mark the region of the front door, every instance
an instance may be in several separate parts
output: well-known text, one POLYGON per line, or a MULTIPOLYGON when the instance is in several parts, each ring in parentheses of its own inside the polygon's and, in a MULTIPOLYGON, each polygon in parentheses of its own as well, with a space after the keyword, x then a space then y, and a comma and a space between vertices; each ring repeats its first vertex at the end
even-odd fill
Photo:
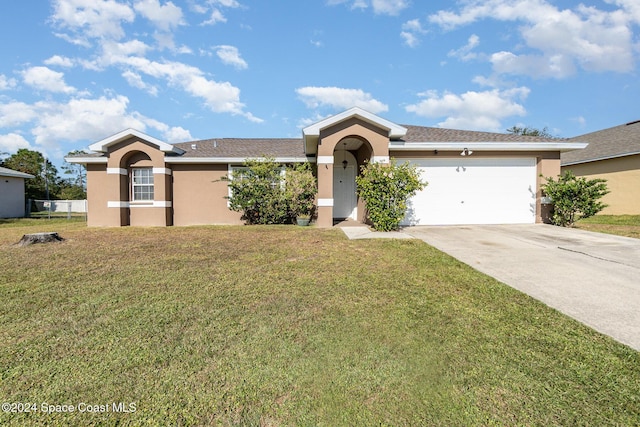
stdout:
POLYGON ((333 213, 333 218, 351 218, 356 219, 357 200, 355 179, 356 175, 356 158, 347 151, 345 156, 337 155, 338 159, 346 158, 347 162, 346 168, 341 162, 336 161, 334 166, 333 185, 333 196, 334 200, 333 213))

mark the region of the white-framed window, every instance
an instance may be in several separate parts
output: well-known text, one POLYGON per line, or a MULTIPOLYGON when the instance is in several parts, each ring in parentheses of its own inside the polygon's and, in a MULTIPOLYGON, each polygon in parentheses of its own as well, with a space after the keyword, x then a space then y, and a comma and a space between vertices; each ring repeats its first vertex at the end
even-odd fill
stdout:
MULTIPOLYGON (((249 168, 245 166, 233 165, 228 165, 228 176, 230 180, 246 178, 246 172, 249 168)), ((279 185, 284 189, 285 181, 286 169, 283 165, 280 168, 280 180, 276 182, 271 182, 272 189, 279 185)), ((233 194, 230 186, 228 186, 228 197, 232 197, 233 194)))
MULTIPOLYGON (((230 180, 237 179, 241 179, 246 177, 246 172, 249 168, 245 166, 240 166, 230 165, 228 169, 228 175, 230 180)), ((283 186, 286 173, 286 169, 283 165, 279 168, 280 170, 280 180, 276 182, 276 181, 272 182, 271 186, 275 188, 277 185, 283 186)))
POLYGON ((153 168, 148 168, 135 168, 131 169, 132 195, 132 201, 154 201, 154 183, 153 168))

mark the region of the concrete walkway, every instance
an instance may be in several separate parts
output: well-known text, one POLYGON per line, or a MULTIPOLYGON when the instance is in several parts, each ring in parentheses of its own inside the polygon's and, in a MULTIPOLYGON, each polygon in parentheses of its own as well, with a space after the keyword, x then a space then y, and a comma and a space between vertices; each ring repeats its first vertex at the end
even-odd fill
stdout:
POLYGON ((404 233, 400 231, 384 232, 377 232, 372 230, 366 226, 349 226, 345 227, 341 227, 341 229, 350 240, 359 239, 391 238, 402 239, 414 239, 415 237, 408 233, 404 233))
POLYGON ((411 227, 401 231, 422 240, 480 271, 535 298, 606 335, 640 351, 640 239, 629 238, 539 224, 528 225, 411 227))

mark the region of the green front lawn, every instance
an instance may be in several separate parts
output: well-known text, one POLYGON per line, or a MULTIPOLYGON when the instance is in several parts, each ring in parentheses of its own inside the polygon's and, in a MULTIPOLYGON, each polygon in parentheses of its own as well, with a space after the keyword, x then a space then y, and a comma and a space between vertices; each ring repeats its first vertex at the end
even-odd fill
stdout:
POLYGON ((606 233, 636 238, 640 238, 640 215, 597 215, 595 216, 581 220, 576 225, 577 228, 598 232, 606 233))
POLYGON ((363 425, 598 425, 637 425, 640 421, 640 354, 590 329, 418 241, 380 240, 347 241, 340 230, 277 226, 87 229, 82 222, 0 222, 0 393, 3 402, 36 403, 36 413, 0 412, 0 425, 363 425), (18 248, 13 245, 23 233, 57 230, 66 242, 18 248), (88 407, 109 412, 42 413, 42 404, 88 407), (136 412, 113 412, 119 406, 136 412))

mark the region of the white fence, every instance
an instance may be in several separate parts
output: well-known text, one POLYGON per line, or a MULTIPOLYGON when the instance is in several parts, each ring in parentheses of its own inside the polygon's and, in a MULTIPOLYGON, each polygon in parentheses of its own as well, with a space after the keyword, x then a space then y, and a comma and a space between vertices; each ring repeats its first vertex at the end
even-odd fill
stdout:
POLYGON ((86 217, 87 209, 87 200, 34 200, 35 210, 30 211, 32 215, 35 212, 47 212, 49 217, 53 213, 66 213, 68 218, 71 218, 72 214, 84 214, 86 217))

